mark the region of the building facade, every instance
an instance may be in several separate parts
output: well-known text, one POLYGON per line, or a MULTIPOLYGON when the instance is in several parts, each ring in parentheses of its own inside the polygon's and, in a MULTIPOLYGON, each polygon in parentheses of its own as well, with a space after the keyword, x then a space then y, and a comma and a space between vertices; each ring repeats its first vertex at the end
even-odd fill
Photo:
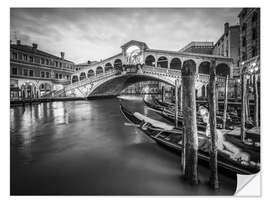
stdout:
POLYGON ((238 16, 239 18, 241 32, 240 37, 240 62, 244 62, 256 57, 260 55, 260 8, 245 8, 243 9, 242 9, 238 16))
POLYGON ((217 42, 215 44, 213 49, 213 53, 214 55, 218 55, 228 57, 233 59, 233 76, 235 77, 239 77, 240 73, 239 65, 240 61, 240 27, 241 26, 237 25, 230 26, 229 23, 225 23, 224 26, 224 32, 217 42))
POLYGON ((205 41, 204 43, 204 41, 198 42, 192 41, 194 42, 191 42, 181 49, 178 51, 181 52, 198 53, 203 54, 212 54, 213 48, 214 48, 214 44, 213 42, 209 42, 205 41))
POLYGON ((74 63, 65 59, 64 56, 64 52, 62 52, 60 57, 47 53, 38 49, 38 45, 34 44, 31 46, 21 44, 20 40, 17 40, 16 44, 11 43, 10 46, 10 100, 19 99, 38 98, 52 91, 60 89, 65 85, 70 83, 71 76, 74 72, 74 63))

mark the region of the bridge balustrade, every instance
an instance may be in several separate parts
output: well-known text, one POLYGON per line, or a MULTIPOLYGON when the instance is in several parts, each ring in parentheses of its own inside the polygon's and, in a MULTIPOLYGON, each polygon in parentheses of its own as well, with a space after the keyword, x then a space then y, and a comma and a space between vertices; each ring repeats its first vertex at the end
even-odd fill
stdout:
POLYGON ((79 81, 75 83, 73 83, 65 88, 65 90, 69 90, 74 88, 88 84, 90 82, 95 82, 99 80, 107 78, 117 74, 119 72, 115 70, 111 70, 97 75, 96 76, 92 76, 83 80, 79 81))

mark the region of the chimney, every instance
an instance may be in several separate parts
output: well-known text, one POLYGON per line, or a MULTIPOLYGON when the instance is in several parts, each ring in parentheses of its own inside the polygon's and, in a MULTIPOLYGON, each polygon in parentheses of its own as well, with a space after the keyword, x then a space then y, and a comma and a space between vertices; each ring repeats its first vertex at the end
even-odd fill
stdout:
POLYGON ((19 40, 17 40, 17 45, 21 45, 21 41, 19 40))
POLYGON ((33 49, 37 49, 38 45, 39 44, 33 43, 32 46, 33 49))
POLYGON ((59 53, 61 54, 61 59, 64 60, 64 57, 65 53, 63 52, 59 53))
POLYGON ((224 25, 224 33, 227 34, 228 34, 229 30, 229 23, 227 21, 224 25))
POLYGON ((91 61, 89 60, 88 59, 87 64, 91 64, 91 61))

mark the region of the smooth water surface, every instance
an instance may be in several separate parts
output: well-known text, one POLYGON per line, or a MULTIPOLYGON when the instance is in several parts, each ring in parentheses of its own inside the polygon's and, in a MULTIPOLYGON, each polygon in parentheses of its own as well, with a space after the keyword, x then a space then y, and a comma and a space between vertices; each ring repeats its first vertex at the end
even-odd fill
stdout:
MULTIPOLYGON (((123 125, 127 121, 120 112, 118 99, 102 99, 104 100, 80 101, 71 101, 47 103, 23 107, 10 108, 11 154, 11 194, 25 194, 44 195, 48 194, 61 195, 232 195, 236 187, 236 178, 229 178, 221 175, 221 189, 217 191, 210 189, 207 184, 209 173, 205 167, 199 167, 200 181, 199 186, 191 186, 180 178, 180 156, 164 149, 148 138, 138 129, 123 125)), ((140 100, 124 101, 129 109, 138 111, 154 118, 162 120, 157 114, 146 108, 140 100)))

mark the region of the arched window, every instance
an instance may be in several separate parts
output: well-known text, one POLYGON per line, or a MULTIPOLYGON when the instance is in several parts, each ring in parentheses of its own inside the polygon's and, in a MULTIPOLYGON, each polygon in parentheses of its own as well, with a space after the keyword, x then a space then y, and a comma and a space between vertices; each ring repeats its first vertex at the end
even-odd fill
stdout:
POLYGON ((80 80, 82 80, 86 79, 86 74, 83 72, 81 72, 80 75, 80 80))
POLYGON ((78 77, 79 76, 76 75, 72 76, 72 83, 78 82, 78 77))
POLYGON ((95 75, 94 71, 90 69, 88 72, 87 76, 88 78, 95 75))
POLYGON ((227 64, 221 63, 222 64, 218 64, 216 67, 216 75, 220 76, 225 77, 228 75, 230 75, 230 69, 228 65, 227 64))
POLYGON ((160 56, 157 62, 157 67, 166 68, 168 68, 168 59, 166 57, 162 56, 161 58, 160 56))
POLYGON ((178 58, 173 58, 171 61, 170 65, 170 69, 182 70, 181 69, 181 60, 178 58))
POLYGON ((105 72, 107 72, 113 69, 112 64, 110 63, 106 63, 105 66, 105 72))
POLYGON ((155 65, 155 60, 154 56, 150 55, 148 55, 145 60, 145 65, 152 66, 154 67, 155 65))
POLYGON ((118 70, 122 71, 122 61, 120 59, 116 59, 114 62, 114 67, 117 71, 118 70))
POLYGON ((200 63, 198 72, 201 74, 208 74, 209 76, 210 72, 210 62, 206 61, 205 61, 201 63, 200 63))
POLYGON ((103 73, 103 69, 100 65, 99 67, 97 67, 96 71, 96 75, 103 73))

